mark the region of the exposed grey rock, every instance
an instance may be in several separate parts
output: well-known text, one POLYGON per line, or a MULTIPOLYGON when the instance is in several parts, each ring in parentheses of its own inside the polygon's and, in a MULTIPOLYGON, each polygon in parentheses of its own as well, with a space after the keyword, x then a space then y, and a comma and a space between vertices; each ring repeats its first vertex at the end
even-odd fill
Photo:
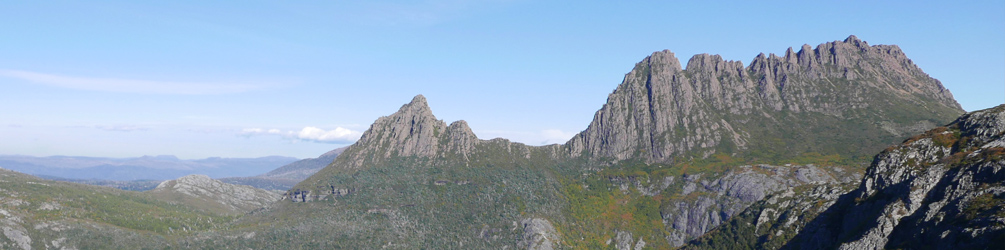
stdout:
POLYGON ((183 199, 190 199, 203 200, 218 204, 223 207, 232 211, 241 213, 264 207, 269 204, 276 201, 281 197, 278 194, 249 186, 224 183, 218 180, 214 180, 204 175, 190 175, 174 180, 164 181, 153 190, 147 192, 156 194, 167 195, 179 194, 183 196, 183 199))
POLYGON ((843 249, 930 248, 944 249, 987 248, 1005 238, 1005 196, 1005 149, 996 144, 1005 134, 1005 104, 995 108, 974 112, 961 117, 946 127, 935 129, 908 140, 900 146, 889 149, 878 155, 857 189, 846 195, 791 242, 787 247, 808 249, 837 247, 843 249))
POLYGON ((521 240, 518 243, 518 247, 531 250, 550 250, 555 248, 560 239, 556 230, 548 220, 539 218, 529 218, 521 221, 520 224, 522 227, 523 232, 521 240))
POLYGON ((16 247, 20 249, 26 250, 30 250, 33 248, 31 246, 32 240, 23 229, 17 228, 19 226, 13 225, 2 226, 3 234, 7 239, 13 243, 11 247, 16 247))
MULTIPOLYGON (((870 45, 852 36, 845 40, 821 44, 814 49, 806 45, 798 52, 788 49, 783 57, 760 54, 746 67, 739 61, 725 61, 718 55, 699 54, 689 59, 686 69, 682 69, 675 55, 669 51, 655 52, 636 65, 596 114, 588 128, 571 139, 566 145, 573 156, 584 155, 618 161, 640 157, 650 162, 669 162, 679 157, 706 157, 716 152, 735 153, 750 148, 765 147, 772 137, 764 138, 759 127, 769 126, 780 134, 813 133, 788 125, 810 119, 863 119, 862 126, 854 125, 833 131, 849 137, 876 140, 876 136, 914 134, 943 123, 962 113, 962 109, 940 82, 924 73, 895 45, 870 45), (908 103, 923 111, 913 120, 896 120, 889 117, 896 103, 908 103), (927 113, 939 114, 934 119, 918 116, 927 113), (864 126, 870 131, 856 131, 864 126)), ((829 139, 802 142, 798 138, 788 142, 797 145, 827 144, 829 139)), ((881 148, 844 150, 870 156, 881 148)))
MULTIPOLYGON (((741 166, 716 178, 703 178, 698 175, 692 175, 686 178, 682 194, 698 193, 696 200, 692 201, 685 200, 676 202, 663 211, 664 224, 669 225, 667 239, 671 246, 678 247, 718 226, 735 215, 743 211, 750 205, 776 193, 792 196, 792 189, 796 187, 823 185, 821 184, 840 185, 842 180, 851 180, 858 176, 839 167, 827 167, 826 169, 812 165, 771 166, 762 164, 755 166, 741 166)), ((764 220, 775 219, 777 211, 769 211, 765 213, 775 213, 773 217, 765 217, 764 220)), ((834 200, 841 193, 832 193, 834 200)), ((817 194, 816 197, 821 197, 825 194, 817 194)))
POLYGON ((631 250, 632 245, 634 242, 634 240, 631 232, 621 231, 617 231, 616 234, 615 239, 616 245, 615 243, 615 248, 619 250, 631 250))

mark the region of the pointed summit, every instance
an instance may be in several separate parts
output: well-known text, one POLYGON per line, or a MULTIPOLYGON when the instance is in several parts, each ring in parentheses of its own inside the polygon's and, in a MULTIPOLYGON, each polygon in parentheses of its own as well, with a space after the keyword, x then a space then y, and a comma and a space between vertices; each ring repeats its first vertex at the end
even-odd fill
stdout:
POLYGON ((419 106, 428 108, 427 100, 426 99, 422 94, 419 94, 414 97, 413 98, 410 103, 406 104, 406 106, 419 106))
POLYGON ((420 94, 414 97, 409 103, 405 104, 395 113, 391 115, 392 117, 401 114, 411 114, 423 116, 430 116, 434 121, 435 119, 425 97, 420 94))
POLYGON ((861 40, 854 35, 851 35, 845 39, 844 42, 848 43, 855 42, 861 42, 861 40))

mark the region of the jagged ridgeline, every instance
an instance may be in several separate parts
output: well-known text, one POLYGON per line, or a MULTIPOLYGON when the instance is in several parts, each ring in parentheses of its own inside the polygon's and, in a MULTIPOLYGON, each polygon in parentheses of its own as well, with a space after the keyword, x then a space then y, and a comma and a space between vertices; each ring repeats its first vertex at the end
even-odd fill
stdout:
POLYGON ((847 40, 821 44, 814 49, 806 44, 798 53, 789 48, 782 56, 760 54, 746 67, 739 61, 725 61, 718 55, 699 54, 691 58, 684 69, 671 51, 656 52, 637 64, 613 93, 586 130, 574 137, 567 145, 572 154, 601 159, 626 160, 644 160, 651 163, 701 159, 717 153, 769 161, 789 160, 804 154, 836 155, 846 158, 868 158, 904 137, 950 121, 964 112, 949 91, 919 68, 895 45, 871 45, 851 35, 847 40))
POLYGON ((288 191, 281 203, 240 219, 232 235, 241 240, 192 241, 196 244, 223 244, 227 246, 327 248, 457 248, 498 249, 509 247, 538 249, 561 248, 676 248, 714 228, 768 195, 826 188, 834 197, 853 188, 870 156, 914 134, 951 121, 963 112, 948 90, 913 64, 896 45, 871 46, 853 36, 845 40, 787 51, 784 56, 758 55, 749 66, 705 54, 693 56, 685 69, 670 51, 656 52, 636 65, 599 110, 588 128, 565 144, 534 147, 501 139, 479 140, 463 120, 449 124, 435 118, 421 94, 392 114, 378 119, 361 138, 325 168, 288 191))

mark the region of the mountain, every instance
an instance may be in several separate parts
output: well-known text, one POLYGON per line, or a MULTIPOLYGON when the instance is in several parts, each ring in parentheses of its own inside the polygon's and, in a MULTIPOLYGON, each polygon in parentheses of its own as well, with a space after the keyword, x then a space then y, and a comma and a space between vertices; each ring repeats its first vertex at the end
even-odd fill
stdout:
POLYGON ((699 54, 691 58, 684 69, 671 51, 656 52, 638 63, 608 98, 607 102, 597 113, 587 129, 566 143, 572 154, 615 161, 634 159, 663 163, 705 158, 716 153, 747 157, 760 161, 794 158, 804 153, 835 154, 849 158, 867 158, 904 137, 944 123, 964 112, 940 82, 924 73, 895 45, 869 45, 853 35, 844 40, 821 44, 815 48, 805 45, 797 53, 790 48, 781 56, 760 54, 746 67, 739 61, 725 61, 718 55, 699 54))
POLYGON ((556 176, 540 171, 556 165, 561 153, 558 146, 532 147, 502 139, 479 140, 463 120, 447 124, 434 116, 424 97, 420 95, 393 114, 377 119, 358 141, 347 149, 328 166, 287 192, 283 201, 259 214, 243 217, 242 224, 255 231, 257 236, 242 243, 228 242, 237 246, 275 247, 305 243, 304 247, 326 247, 373 248, 372 242, 390 242, 391 246, 441 248, 445 246, 481 248, 499 248, 511 245, 511 239, 525 239, 524 245, 553 243, 533 240, 540 235, 555 235, 555 226, 546 218, 560 216, 562 196, 558 189, 561 185, 556 176), (302 233, 287 235, 289 228, 295 228, 302 233), (462 246, 455 241, 443 239, 467 239, 462 246), (257 228, 267 222, 273 226, 257 228), (289 217, 300 212, 303 216, 289 217), (317 241, 321 238, 336 240, 317 241), (274 238, 279 240, 259 241, 274 238))
POLYGON ((234 177, 220 178, 219 180, 227 183, 253 186, 253 187, 270 190, 276 190, 284 192, 292 187, 320 170, 329 164, 348 147, 341 147, 325 153, 316 158, 303 159, 283 166, 263 174, 249 177, 234 177))
POLYGON ((90 180, 130 181, 137 180, 165 180, 178 178, 190 174, 202 174, 217 178, 240 176, 251 176, 260 174, 297 160, 291 157, 273 156, 254 158, 221 158, 217 157, 195 160, 181 160, 173 156, 147 156, 132 158, 108 158, 63 156, 38 157, 15 155, 0 156, 0 167, 38 176, 45 176, 55 178, 90 180))
MULTIPOLYGON (((765 238, 777 247, 834 246, 850 238, 837 235, 830 218, 842 218, 849 191, 863 188, 856 182, 877 175, 869 165, 871 156, 915 134, 952 121, 963 113, 947 89, 916 67, 895 45, 869 45, 854 37, 788 52, 783 56, 759 55, 748 66, 705 54, 693 56, 685 69, 669 51, 656 52, 635 66, 598 111, 588 128, 563 145, 529 146, 504 139, 480 140, 463 120, 449 123, 436 119, 424 96, 419 95, 392 114, 377 119, 356 143, 347 148, 324 168, 288 190, 277 202, 234 219, 214 228, 201 228, 184 236, 153 230, 123 240, 150 238, 176 248, 215 249, 339 248, 446 249, 668 249, 686 245, 704 235, 733 232, 734 241, 765 238), (755 224, 729 231, 730 225, 755 224)), ((979 198, 970 215, 994 228, 998 196, 979 198)), ((867 196, 866 202, 884 201, 881 196, 867 196)))
MULTIPOLYGON (((963 112, 948 90, 913 64, 895 45, 869 45, 853 36, 846 39, 796 51, 788 50, 784 56, 758 55, 749 66, 704 54, 693 56, 684 69, 670 51, 656 52, 635 66, 599 110, 588 128, 565 144, 534 147, 501 139, 479 140, 463 120, 448 124, 435 118, 424 97, 420 95, 394 113, 376 120, 361 138, 326 167, 286 192, 283 202, 238 221, 245 230, 233 234, 256 233, 256 238, 227 243, 250 247, 278 247, 290 245, 312 248, 368 248, 375 241, 388 248, 643 248, 670 248, 680 246, 708 232, 766 197, 789 193, 816 193, 833 198, 853 189, 873 154, 911 135, 951 121, 963 112)), ((828 202, 812 203, 813 209, 826 209, 828 202)))

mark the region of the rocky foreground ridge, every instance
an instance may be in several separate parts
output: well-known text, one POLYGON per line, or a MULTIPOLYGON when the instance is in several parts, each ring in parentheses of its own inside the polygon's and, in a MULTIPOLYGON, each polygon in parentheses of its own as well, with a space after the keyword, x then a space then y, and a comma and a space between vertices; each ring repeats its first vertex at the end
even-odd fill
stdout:
POLYGON ((816 190, 802 193, 781 193, 756 203, 735 218, 690 244, 687 248, 700 249, 747 248, 772 249, 985 249, 1005 241, 1005 139, 1005 104, 994 108, 969 113, 949 124, 912 137, 897 146, 892 146, 878 155, 855 188, 837 195, 825 195, 816 190), (827 205, 813 207, 814 202, 827 205))
POLYGON ((789 244, 792 248, 812 249, 837 247, 841 249, 885 249, 894 248, 981 249, 1005 242, 1005 104, 991 109, 974 112, 963 116, 945 127, 940 127, 909 139, 899 146, 890 148, 878 155, 859 186, 812 223, 789 244))

